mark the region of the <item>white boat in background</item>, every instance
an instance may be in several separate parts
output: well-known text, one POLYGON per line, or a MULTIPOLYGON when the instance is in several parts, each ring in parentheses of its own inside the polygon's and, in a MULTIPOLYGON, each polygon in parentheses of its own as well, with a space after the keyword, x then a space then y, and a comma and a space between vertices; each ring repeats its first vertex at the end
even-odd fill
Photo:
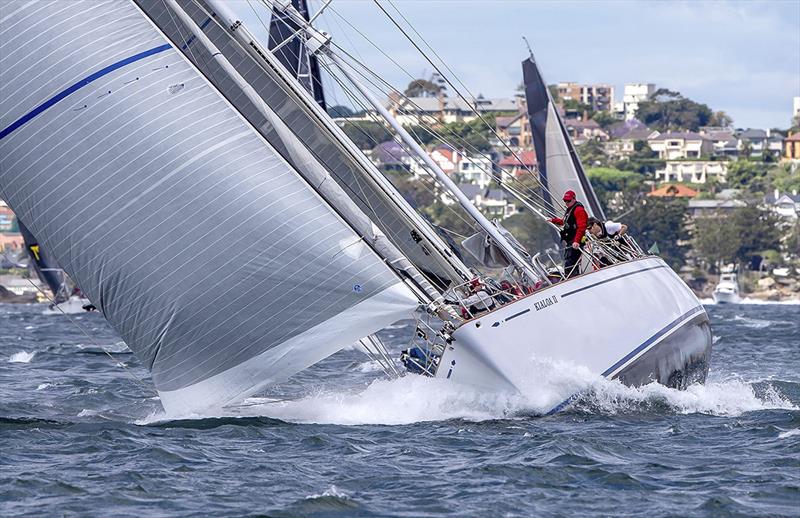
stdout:
POLYGON ((730 303, 735 304, 741 302, 739 290, 738 276, 736 272, 735 268, 727 268, 721 272, 720 279, 718 283, 715 287, 712 295, 715 303, 720 304, 730 303))
MULTIPOLYGON (((476 208, 379 100, 360 78, 381 79, 312 25, 313 19, 287 1, 263 0, 288 27, 265 49, 227 2, 219 0, 122 0, 43 3, 10 2, 0 23, 0 67, 6 72, 0 88, 0 182, 11 206, 83 290, 149 370, 164 407, 171 414, 217 412, 359 341, 391 373, 397 368, 375 333, 398 321, 421 315, 415 346, 402 356, 411 371, 498 391, 521 391, 530 375, 525 369, 531 360, 563 362, 634 386, 654 381, 678 388, 706 380, 712 340, 706 312, 693 294, 659 257, 645 254, 631 236, 610 243, 589 236, 578 276, 566 275, 555 261, 527 251, 504 229, 476 208), (470 246, 447 243, 323 110, 324 99, 313 90, 316 59, 365 112, 390 127, 397 141, 439 190, 456 202, 477 233, 470 246), (277 56, 293 47, 299 62, 288 65, 277 56), (473 269, 461 260, 469 252, 480 264, 473 269), (48 71, 33 77, 33 64, 48 71)), ((527 208, 543 218, 562 214, 561 193, 572 189, 590 214, 603 220, 603 213, 532 57, 523 63, 527 104, 540 169, 531 172, 539 187, 489 168, 486 172, 527 208)), ((449 82, 481 121, 483 115, 449 82)))

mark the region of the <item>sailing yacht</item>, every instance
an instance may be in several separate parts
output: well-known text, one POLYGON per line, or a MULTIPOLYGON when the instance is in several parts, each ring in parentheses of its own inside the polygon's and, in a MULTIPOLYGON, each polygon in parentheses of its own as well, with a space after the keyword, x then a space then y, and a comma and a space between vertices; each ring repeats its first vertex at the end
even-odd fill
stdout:
POLYGON ((38 241, 23 223, 19 222, 19 227, 32 268, 38 277, 50 290, 52 296, 47 298, 50 303, 48 309, 42 313, 47 315, 84 313, 92 302, 85 298, 64 271, 55 264, 54 260, 46 250, 42 248, 38 241))
MULTIPOLYGON (((487 220, 361 80, 364 70, 292 2, 264 1, 290 28, 264 48, 228 4, 220 0, 116 0, 61 2, 6 2, 0 20, 0 193, 147 366, 164 407, 170 414, 211 413, 277 383, 358 341, 392 370, 395 365, 375 333, 401 319, 418 318, 414 358, 405 358, 423 374, 498 391, 519 391, 528 380, 525 365, 532 359, 564 362, 633 385, 655 381, 677 387, 704 381, 712 345, 707 314, 689 289, 660 258, 643 253, 632 238, 620 244, 616 262, 601 268, 587 251, 580 276, 568 278, 543 252, 529 253, 498 223, 487 220), (439 188, 471 219, 494 264, 470 268, 448 241, 416 210, 328 116, 314 87, 311 58, 373 109, 439 188), (293 69, 277 56, 291 48, 300 61, 293 69)), ((532 57, 523 63, 528 110, 540 163, 536 193, 510 181, 503 187, 534 213, 544 216, 561 211, 559 193, 571 188, 593 216, 603 214, 532 57)))

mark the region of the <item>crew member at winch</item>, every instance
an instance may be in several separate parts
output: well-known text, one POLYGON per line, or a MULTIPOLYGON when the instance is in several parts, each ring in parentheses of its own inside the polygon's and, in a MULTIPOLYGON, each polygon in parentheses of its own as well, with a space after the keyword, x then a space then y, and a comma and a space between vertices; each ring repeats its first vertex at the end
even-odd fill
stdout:
POLYGON ((585 239, 585 234, 587 227, 588 215, 583 205, 576 200, 575 192, 571 190, 567 190, 564 194, 563 199, 566 205, 566 210, 563 218, 550 218, 550 222, 563 227, 560 233, 561 238, 566 244, 564 252, 564 270, 567 278, 580 274, 579 267, 582 247, 585 239))

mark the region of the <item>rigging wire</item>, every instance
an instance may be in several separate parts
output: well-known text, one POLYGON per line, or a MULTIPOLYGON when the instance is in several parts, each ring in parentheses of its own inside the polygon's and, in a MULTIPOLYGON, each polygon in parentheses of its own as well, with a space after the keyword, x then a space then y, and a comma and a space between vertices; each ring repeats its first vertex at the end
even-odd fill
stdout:
MULTIPOLYGON (((379 0, 373 0, 373 2, 392 22, 395 26, 418 51, 447 83, 470 108, 476 115, 498 139, 503 145, 518 161, 524 167, 524 163, 514 150, 505 142, 483 116, 467 99, 461 92, 440 69, 436 64, 414 40, 385 8, 380 4, 379 0)), ((563 209, 563 204, 559 203, 560 198, 552 195, 544 184, 540 186, 551 198, 554 204, 563 209)), ((424 41, 424 39, 408 21, 403 17, 415 33, 424 41)), ((430 47, 429 43, 425 42, 426 46, 430 47)), ((392 4, 395 9, 399 12, 396 6, 392 4)), ((443 63, 445 62, 439 58, 443 63)), ((472 94, 467 90, 470 95, 472 94)))

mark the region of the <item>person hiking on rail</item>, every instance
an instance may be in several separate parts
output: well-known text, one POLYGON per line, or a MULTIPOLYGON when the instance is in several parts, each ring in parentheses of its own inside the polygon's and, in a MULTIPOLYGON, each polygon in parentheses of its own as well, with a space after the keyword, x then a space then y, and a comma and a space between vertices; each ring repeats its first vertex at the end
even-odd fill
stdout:
POLYGON ((564 252, 564 271, 567 278, 580 274, 579 266, 581 255, 581 248, 583 244, 587 227, 588 215, 583 205, 576 200, 575 191, 569 190, 564 193, 563 200, 566 205, 566 210, 563 218, 551 218, 549 221, 554 224, 562 226, 560 233, 561 238, 566 244, 564 252))

